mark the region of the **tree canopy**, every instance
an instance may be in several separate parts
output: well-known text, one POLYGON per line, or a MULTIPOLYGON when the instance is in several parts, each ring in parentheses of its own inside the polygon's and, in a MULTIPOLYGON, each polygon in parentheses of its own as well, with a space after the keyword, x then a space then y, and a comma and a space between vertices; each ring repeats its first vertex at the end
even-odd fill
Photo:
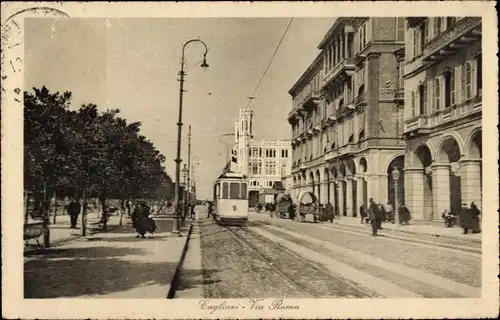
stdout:
POLYGON ((172 182, 163 165, 165 158, 146 137, 140 135, 140 122, 129 123, 119 116, 120 109, 99 111, 97 106, 93 104, 82 105, 78 111, 71 111, 71 92, 51 93, 45 86, 40 89, 33 88, 33 93, 25 92, 24 97, 24 167, 25 189, 32 191, 39 191, 46 187, 61 190, 72 190, 73 194, 84 191, 90 194, 106 197, 133 198, 158 197, 171 198, 172 182))

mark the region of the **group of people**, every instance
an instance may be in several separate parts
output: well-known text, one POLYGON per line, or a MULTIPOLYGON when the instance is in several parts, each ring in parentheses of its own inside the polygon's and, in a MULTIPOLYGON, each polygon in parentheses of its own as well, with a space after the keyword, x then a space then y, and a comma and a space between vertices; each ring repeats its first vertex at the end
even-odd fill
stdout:
POLYGON ((360 208, 361 223, 370 223, 372 228, 372 236, 378 236, 378 230, 382 230, 382 222, 388 222, 395 223, 396 219, 395 210, 399 210, 398 211, 399 217, 399 224, 404 225, 408 225, 411 219, 411 215, 409 209, 402 203, 400 203, 397 209, 394 209, 390 202, 385 205, 380 203, 378 204, 370 197, 367 211, 362 204, 360 208))
MULTIPOLYGON (((468 208, 466 203, 463 203, 458 216, 459 223, 461 228, 463 228, 463 233, 468 234, 469 230, 472 230, 472 233, 481 233, 480 222, 480 211, 475 203, 473 201, 468 208)), ((444 220, 446 227, 451 228, 457 223, 457 214, 446 210, 442 213, 442 217, 444 220)))
POLYGON ((149 206, 144 201, 140 201, 135 207, 131 215, 132 217, 132 225, 136 232, 136 236, 144 238, 147 233, 152 237, 156 229, 156 224, 154 220, 151 216, 151 210, 149 206))

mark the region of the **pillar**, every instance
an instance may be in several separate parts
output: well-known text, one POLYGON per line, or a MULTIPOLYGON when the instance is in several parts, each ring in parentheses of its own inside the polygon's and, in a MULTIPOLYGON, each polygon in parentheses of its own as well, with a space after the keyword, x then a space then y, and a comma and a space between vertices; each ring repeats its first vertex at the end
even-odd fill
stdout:
POLYGON ((345 42, 345 37, 343 37, 342 35, 338 38, 340 38, 340 43, 341 53, 340 57, 341 55, 341 60, 344 60, 345 58, 345 44, 344 40, 345 42))
POLYGON ((340 182, 345 181, 342 179, 341 181, 340 179, 337 181, 338 185, 338 197, 339 211, 339 215, 342 216, 343 216, 344 208, 344 199, 343 195, 345 191, 344 188, 344 184, 340 182))
POLYGON ((388 174, 380 174, 379 177, 379 193, 378 202, 386 204, 388 201, 388 182, 389 184, 388 178, 389 180, 388 174))
POLYGON ((348 45, 348 33, 344 33, 344 46, 345 58, 348 59, 350 58, 349 54, 348 45))
POLYGON ((336 187, 334 182, 332 178, 329 183, 330 193, 330 197, 329 201, 334 207, 335 201, 335 189, 336 187))
POLYGON ((357 187, 356 192, 357 192, 356 201, 358 215, 360 215, 360 213, 359 209, 364 202, 363 195, 363 185, 364 181, 363 176, 359 175, 356 178, 357 183, 357 187))
POLYGON ((352 180, 353 182, 352 177, 348 177, 347 179, 346 177, 346 191, 345 189, 346 195, 346 204, 344 204, 346 211, 347 216, 353 216, 353 210, 352 206, 353 198, 353 192, 352 188, 353 188, 352 180))
POLYGON ((318 182, 314 182, 313 192, 316 197, 317 201, 320 201, 321 197, 320 183, 318 182))
POLYGON ((477 205, 478 208, 481 212, 482 204, 482 197, 481 174, 481 159, 464 159, 459 162, 460 166, 461 190, 462 202, 465 202, 469 207, 472 201, 477 205))
MULTIPOLYGON (((404 202, 406 206, 409 210, 411 214, 413 219, 425 219, 424 212, 424 201, 426 201, 424 198, 424 168, 406 168, 403 170, 404 174, 404 179, 405 197, 404 202)), ((432 201, 432 199, 427 199, 427 201, 432 201)))
POLYGON ((320 195, 321 196, 320 201, 321 204, 325 204, 329 201, 328 196, 328 180, 324 180, 326 181, 322 181, 320 187, 321 188, 320 195))
POLYGON ((441 215, 445 209, 450 211, 450 181, 449 177, 450 171, 450 164, 438 164, 440 163, 431 165, 432 171, 432 182, 433 200, 433 204, 432 219, 438 219, 441 215))

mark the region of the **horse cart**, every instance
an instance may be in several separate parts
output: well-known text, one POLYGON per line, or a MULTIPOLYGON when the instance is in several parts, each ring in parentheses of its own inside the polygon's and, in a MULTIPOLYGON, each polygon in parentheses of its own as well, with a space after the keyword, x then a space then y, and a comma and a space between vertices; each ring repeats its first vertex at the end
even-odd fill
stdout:
POLYGON ((276 200, 278 216, 281 218, 284 218, 293 219, 293 214, 291 218, 289 211, 290 207, 290 206, 294 204, 291 196, 287 194, 282 193, 277 196, 276 200))

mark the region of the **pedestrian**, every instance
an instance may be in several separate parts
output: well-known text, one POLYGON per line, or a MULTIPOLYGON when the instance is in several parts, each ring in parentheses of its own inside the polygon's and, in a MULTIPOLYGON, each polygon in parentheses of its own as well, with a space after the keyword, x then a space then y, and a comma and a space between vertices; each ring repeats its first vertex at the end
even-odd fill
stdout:
POLYGON ((402 224, 408 225, 410 220, 411 220, 411 215, 408 208, 403 204, 405 203, 400 203, 398 210, 399 216, 399 223, 402 224))
POLYGON ((289 203, 291 204, 288 207, 288 214, 290 219, 293 220, 294 220, 295 216, 295 205, 293 203, 289 203))
POLYGON ((472 221, 472 226, 473 224, 472 231, 474 233, 479 233, 481 232, 480 223, 480 212, 474 202, 472 202, 470 206, 470 210, 472 221))
POLYGON ((463 203, 462 206, 459 216, 460 221, 460 225, 463 229, 463 234, 468 234, 469 229, 473 229, 473 221, 471 211, 468 207, 467 209, 467 203, 463 203))
POLYGON ((77 197, 77 199, 74 199, 68 204, 67 211, 70 217, 71 228, 76 229, 79 213, 80 215, 81 207, 80 201, 77 197))
POLYGON ((372 236, 377 236, 378 234, 378 230, 380 229, 381 221, 383 218, 382 212, 379 210, 379 206, 373 201, 373 198, 369 198, 369 216, 372 228, 372 236))
POLYGON ((386 222, 387 216, 385 209, 385 206, 381 203, 379 203, 378 206, 378 211, 380 216, 380 220, 379 229, 382 230, 382 221, 386 222))
POLYGON ((334 220, 335 219, 333 207, 331 203, 329 202, 328 201, 325 207, 325 209, 327 216, 327 221, 329 220, 332 224, 334 220))
POLYGON ((192 204, 190 206, 190 217, 193 221, 195 217, 195 206, 196 205, 192 204))
POLYGON ((364 205, 365 204, 361 204, 360 208, 359 208, 361 219, 361 224, 363 224, 364 220, 365 220, 367 215, 366 212, 364 205))

